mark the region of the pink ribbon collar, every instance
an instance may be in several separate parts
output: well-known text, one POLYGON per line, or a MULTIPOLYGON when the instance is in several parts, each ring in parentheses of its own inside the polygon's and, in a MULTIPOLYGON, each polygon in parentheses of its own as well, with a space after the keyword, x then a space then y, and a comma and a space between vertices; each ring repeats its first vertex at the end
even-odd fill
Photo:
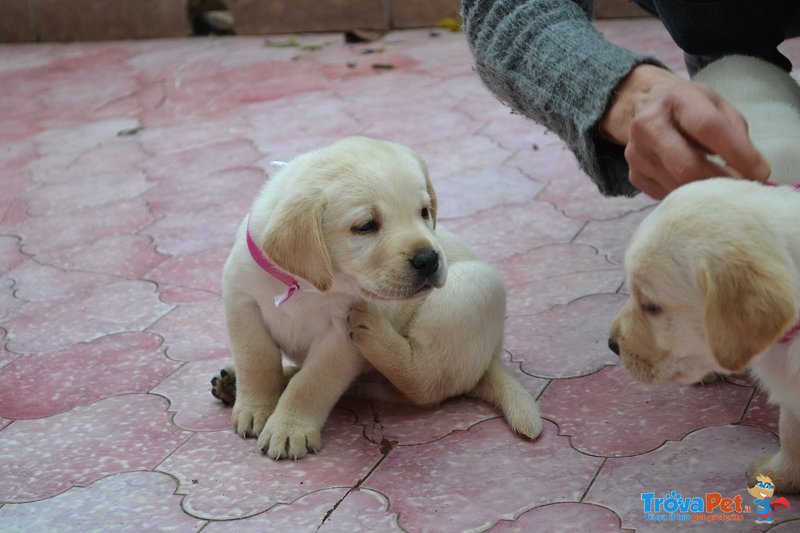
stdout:
POLYGON ((787 186, 791 187, 796 190, 800 190, 800 182, 795 183, 791 185, 785 185, 775 182, 768 181, 764 182, 764 186, 765 185, 774 187, 787 186))
POLYGON ((274 305, 277 307, 284 303, 292 297, 294 293, 301 289, 299 282, 290 275, 281 270, 266 257, 255 242, 249 229, 249 215, 248 217, 246 231, 246 240, 249 252, 254 261, 265 271, 282 283, 287 286, 286 291, 274 297, 274 305))
POLYGON ((800 322, 799 322, 785 333, 777 342, 780 344, 791 342, 800 332, 800 322))

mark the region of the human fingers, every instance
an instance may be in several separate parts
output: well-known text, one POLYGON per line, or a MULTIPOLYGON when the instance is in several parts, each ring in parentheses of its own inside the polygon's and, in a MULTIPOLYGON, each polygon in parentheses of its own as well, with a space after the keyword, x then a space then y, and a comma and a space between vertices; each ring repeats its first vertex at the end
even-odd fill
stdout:
POLYGON ((685 138, 664 110, 654 108, 635 119, 631 124, 630 139, 625 151, 625 157, 630 167, 629 180, 637 189, 655 198, 661 198, 679 186, 694 180, 731 175, 726 169, 708 159, 707 154, 701 147, 685 138))
POLYGON ((769 177, 770 168, 768 163, 750 140, 746 121, 738 111, 718 95, 706 87, 698 85, 697 97, 691 97, 689 93, 680 95, 672 102, 674 119, 677 127, 691 142, 695 143, 708 153, 717 155, 724 161, 727 175, 763 181, 769 177))

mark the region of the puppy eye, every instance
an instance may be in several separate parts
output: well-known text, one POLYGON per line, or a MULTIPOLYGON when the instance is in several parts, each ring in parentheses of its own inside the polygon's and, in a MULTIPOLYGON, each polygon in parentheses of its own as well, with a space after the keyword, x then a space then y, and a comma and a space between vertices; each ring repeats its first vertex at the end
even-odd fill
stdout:
POLYGON ((370 220, 354 226, 350 229, 355 233, 364 234, 376 232, 379 228, 379 224, 374 220, 370 219, 370 220))
POLYGON ((642 304, 642 311, 650 315, 654 316, 660 314, 662 310, 660 306, 656 304, 642 304))
POLYGON ((430 210, 428 207, 424 207, 421 211, 421 215, 423 219, 428 220, 430 217, 430 210))

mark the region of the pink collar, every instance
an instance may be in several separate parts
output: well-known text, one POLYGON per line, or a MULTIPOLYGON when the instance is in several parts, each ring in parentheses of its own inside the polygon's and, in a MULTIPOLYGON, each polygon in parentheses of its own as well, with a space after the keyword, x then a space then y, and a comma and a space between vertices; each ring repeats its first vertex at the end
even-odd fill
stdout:
POLYGON ((791 185, 785 185, 780 183, 768 181, 765 181, 764 184, 765 185, 774 187, 787 186, 791 187, 796 190, 800 190, 800 182, 795 183, 791 185))
POLYGON ((800 322, 798 322, 780 338, 777 342, 780 344, 791 342, 800 332, 800 322))
MULTIPOLYGON (((800 320, 776 342, 781 343, 781 344, 791 342, 800 332, 800 320)), ((774 187, 784 186, 785 185, 776 182, 767 181, 763 184, 774 187)), ((791 187, 796 190, 800 191, 800 181, 791 185, 786 185, 791 187)))
POLYGON ((255 242, 249 230, 249 215, 248 217, 246 231, 246 238, 248 249, 252 258, 261 268, 283 284, 287 286, 287 290, 280 294, 274 297, 274 305, 277 307, 284 303, 293 296, 295 292, 301 289, 299 282, 290 275, 281 270, 266 257, 255 242))

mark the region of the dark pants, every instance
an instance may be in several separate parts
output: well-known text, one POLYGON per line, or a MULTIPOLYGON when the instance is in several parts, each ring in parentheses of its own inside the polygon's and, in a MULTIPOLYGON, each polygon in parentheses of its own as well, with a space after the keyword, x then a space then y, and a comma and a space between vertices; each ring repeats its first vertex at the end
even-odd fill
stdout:
POLYGON ((660 19, 676 44, 684 51, 685 62, 690 74, 694 75, 702 67, 724 55, 737 54, 759 57, 777 65, 787 71, 792 71, 792 63, 776 48, 787 38, 800 36, 800 0, 634 0, 639 6, 660 19))

